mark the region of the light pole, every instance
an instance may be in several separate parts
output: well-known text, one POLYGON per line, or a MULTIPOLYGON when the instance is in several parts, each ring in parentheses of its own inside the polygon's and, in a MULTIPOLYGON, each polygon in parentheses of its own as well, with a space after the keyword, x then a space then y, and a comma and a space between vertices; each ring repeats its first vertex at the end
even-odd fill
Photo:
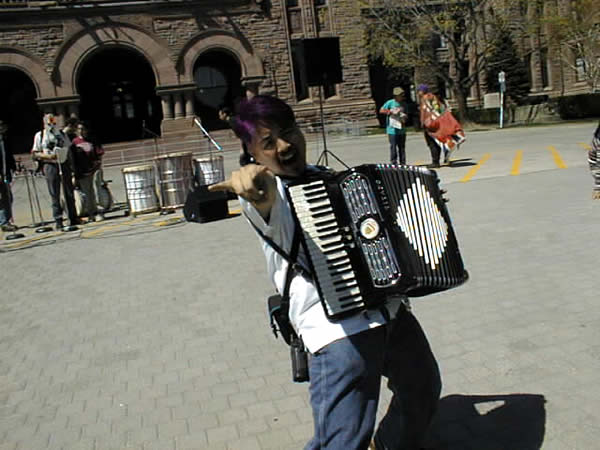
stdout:
POLYGON ((499 126, 502 130, 503 126, 504 106, 504 93, 506 90, 506 76, 504 71, 500 71, 498 74, 499 87, 500 91, 500 116, 499 120, 500 120, 499 126))

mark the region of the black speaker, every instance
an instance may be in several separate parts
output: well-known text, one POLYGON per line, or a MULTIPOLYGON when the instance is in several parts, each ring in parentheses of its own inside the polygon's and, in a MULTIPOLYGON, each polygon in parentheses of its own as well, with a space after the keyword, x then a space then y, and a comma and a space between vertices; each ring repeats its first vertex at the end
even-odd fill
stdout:
POLYGON ((302 39, 303 62, 305 69, 307 82, 308 86, 320 86, 344 82, 343 81, 340 52, 339 37, 329 37, 325 38, 302 39))
POLYGON ((203 223, 226 218, 229 214, 227 201, 228 197, 226 192, 209 192, 207 184, 196 187, 190 191, 186 199, 183 209, 185 219, 189 222, 196 222, 203 223))

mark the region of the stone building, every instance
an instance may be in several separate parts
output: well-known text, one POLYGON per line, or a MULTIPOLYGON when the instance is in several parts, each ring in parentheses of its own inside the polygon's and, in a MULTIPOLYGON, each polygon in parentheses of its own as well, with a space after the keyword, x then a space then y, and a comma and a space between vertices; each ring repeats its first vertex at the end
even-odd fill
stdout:
MULTIPOLYGON (((490 0, 477 3, 481 9, 477 13, 478 28, 473 32, 479 39, 470 39, 466 59, 458 62, 448 41, 444 36, 431 34, 429 41, 432 45, 428 49, 435 60, 432 66, 415 68, 412 74, 399 78, 397 82, 414 93, 414 87, 421 83, 427 84, 452 104, 456 104, 456 99, 440 74, 442 70, 456 81, 457 67, 464 63, 468 67, 462 79, 472 78, 465 100, 469 108, 478 109, 487 105, 485 99, 496 98, 496 109, 498 96, 491 93, 483 70, 476 74, 477 59, 476 52, 484 53, 485 39, 501 17, 506 18, 508 27, 511 31, 517 55, 523 60, 529 83, 528 103, 542 103, 561 97, 590 93, 590 86, 586 79, 586 71, 597 69, 590 67, 593 63, 568 52, 566 43, 549 39, 550 19, 573 17, 580 12, 573 8, 581 5, 571 0, 490 0)), ((374 23, 378 20, 372 9, 396 9, 389 16, 398 20, 404 8, 407 12, 405 18, 408 28, 412 16, 420 15, 426 23, 428 7, 435 14, 437 0, 426 1, 414 0, 369 0, 365 2, 364 13, 365 19, 374 23)), ((587 0, 586 4, 591 6, 589 17, 576 19, 581 21, 581 26, 599 27, 600 0, 587 0)), ((600 47, 599 33, 591 34, 596 40, 596 45, 600 47)), ((379 105, 379 97, 373 84, 373 94, 379 105)), ((599 47, 595 55, 600 56, 599 47)))
POLYGON ((155 135, 164 136, 174 132, 183 139, 197 115, 209 131, 224 127, 217 119, 217 110, 221 105, 232 106, 244 96, 260 93, 274 94, 291 103, 301 122, 320 122, 320 97, 326 119, 373 120, 375 116, 363 39, 359 3, 354 0, 156 0, 146 1, 78 0, 27 1, 23 0, 0 0, 0 94, 3 99, 0 116, 10 126, 16 153, 29 152, 33 135, 40 127, 42 113, 53 112, 62 122, 71 114, 88 121, 104 143, 131 141, 155 135), (304 67, 311 61, 303 61, 299 45, 304 38, 339 37, 343 83, 324 85, 322 89, 307 86, 304 67))
MULTIPOLYGON (((46 1, 0 0, 0 112, 0 118, 9 124, 12 149, 17 153, 29 152, 33 135, 41 126, 41 114, 52 111, 62 120, 73 114, 88 121, 104 143, 129 142, 156 136, 184 141, 193 128, 193 119, 198 116, 209 131, 225 127, 217 118, 217 110, 221 105, 230 106, 249 94, 263 93, 277 95, 292 104, 301 123, 320 124, 321 105, 326 124, 341 120, 375 121, 377 108, 389 95, 395 82, 404 85, 408 92, 421 79, 416 73, 413 80, 392 80, 382 67, 369 67, 364 41, 365 23, 360 1, 352 0, 52 0, 46 1), (304 39, 338 37, 343 81, 338 83, 326 83, 320 88, 308 85, 306 72, 314 62, 302 54, 304 39)), ((543 34, 522 37, 519 43, 520 51, 530 70, 531 96, 557 97, 586 91, 580 73, 566 68, 553 48, 544 43, 543 34)), ((516 13, 515 20, 526 20, 532 14, 539 14, 548 4, 563 4, 569 0, 544 0, 540 2, 524 2, 525 10, 516 13)), ((471 88, 468 105, 481 108, 486 92, 485 83, 479 83, 471 88)), ((452 57, 441 39, 435 51, 443 61, 452 57)), ((434 85, 443 90, 432 71, 434 85)))

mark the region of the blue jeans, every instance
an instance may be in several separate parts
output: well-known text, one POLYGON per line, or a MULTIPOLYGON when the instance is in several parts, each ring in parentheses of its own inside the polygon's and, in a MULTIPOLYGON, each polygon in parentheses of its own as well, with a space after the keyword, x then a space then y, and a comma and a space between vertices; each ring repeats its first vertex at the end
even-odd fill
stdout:
POLYGON ((405 132, 400 134, 388 134, 388 138, 390 145, 390 162, 393 164, 406 164, 406 154, 405 150, 406 136, 405 132))
POLYGON ((314 436, 304 450, 330 449, 341 450, 363 450, 367 448, 373 434, 380 391, 381 375, 388 378, 388 388, 394 393, 387 412, 380 423, 374 438, 377 450, 395 449, 417 449, 422 442, 436 409, 441 390, 441 381, 438 367, 424 333, 413 315, 401 308, 396 318, 387 325, 368 330, 331 343, 313 355, 310 364, 310 393, 314 424, 314 436))
POLYGON ((62 165, 62 178, 57 163, 46 163, 43 170, 46 177, 49 192, 51 199, 53 215, 55 221, 61 221, 63 212, 60 199, 61 195, 61 183, 63 187, 63 192, 67 209, 67 212, 70 222, 77 222, 77 215, 74 197, 72 178, 72 172, 70 166, 66 163, 62 165))

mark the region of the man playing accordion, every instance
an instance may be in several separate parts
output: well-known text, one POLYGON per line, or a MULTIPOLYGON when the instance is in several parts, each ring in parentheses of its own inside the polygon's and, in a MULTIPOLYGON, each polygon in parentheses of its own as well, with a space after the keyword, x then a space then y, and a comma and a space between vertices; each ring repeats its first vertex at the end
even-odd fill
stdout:
MULTIPOLYGON (((334 320, 328 318, 320 301, 315 282, 302 271, 288 270, 288 262, 275 247, 289 254, 294 240, 296 225, 285 192, 286 183, 299 180, 322 169, 307 164, 305 139, 295 120, 294 111, 284 102, 274 97, 258 95, 242 103, 235 121, 235 132, 246 145, 256 164, 249 164, 233 172, 230 179, 212 186, 210 190, 228 190, 238 195, 245 215, 261 237, 269 275, 279 293, 289 292, 289 321, 309 353, 310 398, 314 422, 314 435, 305 449, 331 448, 353 450, 372 448, 383 449, 418 449, 421 444, 437 406, 441 389, 439 369, 426 337, 417 320, 412 314, 406 297, 402 295, 390 296, 381 308, 365 310, 334 320), (373 435, 382 375, 388 379, 388 387, 394 394, 386 414, 373 435)), ((307 256, 301 246, 294 261, 306 268, 307 256)))

